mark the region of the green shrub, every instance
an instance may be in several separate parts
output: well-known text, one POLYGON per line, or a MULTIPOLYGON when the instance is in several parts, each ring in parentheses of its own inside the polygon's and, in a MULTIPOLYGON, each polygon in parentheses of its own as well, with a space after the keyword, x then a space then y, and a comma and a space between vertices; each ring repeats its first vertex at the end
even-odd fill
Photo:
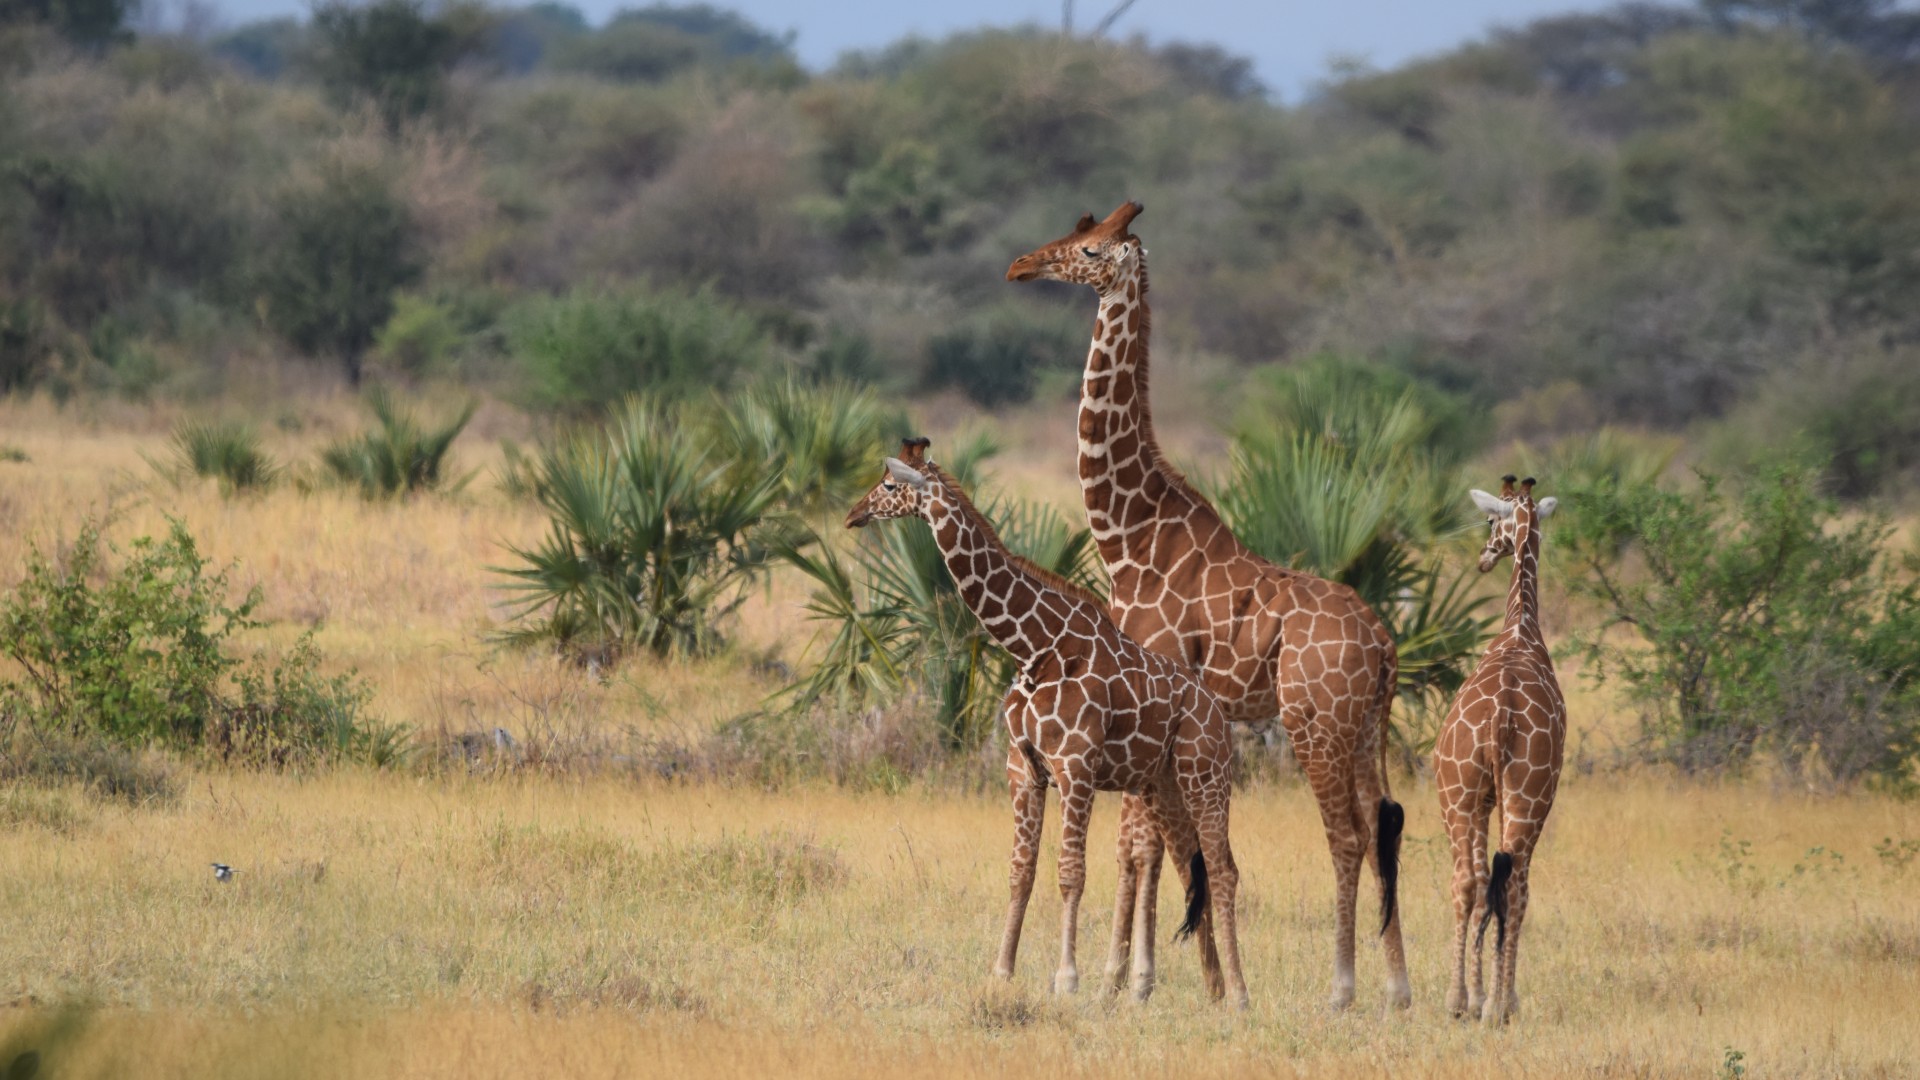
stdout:
POLYGON ((0 718, 14 737, 30 737, 40 748, 35 768, 41 775, 71 777, 132 799, 152 790, 139 763, 101 745, 136 749, 152 744, 180 750, 208 745, 248 763, 340 756, 380 730, 363 712, 370 693, 350 674, 324 679, 316 673, 322 658, 307 636, 270 669, 232 655, 239 635, 261 625, 251 617, 261 598, 255 588, 237 606, 227 602, 227 573, 208 574, 190 533, 176 521, 165 539, 137 538, 117 567, 96 523, 88 520, 58 562, 32 549, 25 579, 0 608, 0 654, 17 665, 25 678, 0 681, 0 718))
POLYGON ((170 463, 155 462, 156 467, 176 477, 191 476, 215 478, 228 491, 266 490, 274 485, 281 469, 261 447, 259 437, 248 424, 237 422, 185 422, 177 424, 168 442, 173 456, 170 463))
POLYGON ((502 636, 512 644, 550 643, 581 659, 612 661, 635 649, 662 655, 710 652, 721 643, 721 626, 762 574, 769 556, 764 519, 775 509, 782 492, 778 473, 739 469, 725 455, 711 452, 696 423, 653 399, 630 397, 604 429, 581 433, 541 451, 535 490, 552 523, 547 538, 533 549, 510 548, 518 564, 499 570, 511 579, 504 587, 517 599, 516 625, 502 636))
POLYGON ((318 176, 289 186, 276 201, 277 234, 269 240, 260 277, 268 324, 304 351, 340 360, 350 383, 360 384, 365 352, 393 315, 395 290, 415 280, 421 272, 415 222, 382 168, 361 161, 324 162, 318 176))
POLYGON ((972 400, 985 407, 1024 402, 1033 397, 1042 373, 1078 371, 1085 356, 1085 327, 1080 319, 1009 303, 988 311, 956 329, 932 338, 928 345, 927 382, 933 386, 956 386, 972 400))
POLYGON ((424 428, 411 410, 399 406, 383 388, 374 388, 366 398, 380 428, 334 443, 322 451, 322 462, 331 475, 340 482, 357 487, 365 499, 394 498, 447 487, 461 488, 468 478, 448 483, 449 454, 452 444, 471 419, 478 405, 470 400, 454 418, 437 427, 424 428))
POLYGON ((413 377, 439 372, 446 367, 463 336, 454 314, 447 306, 413 294, 400 294, 395 300, 392 315, 374 339, 374 346, 380 358, 394 370, 413 377))
POLYGON ((576 411, 603 408, 630 393, 642 392, 664 398, 685 397, 730 382, 736 374, 758 368, 767 348, 763 333, 751 318, 706 290, 693 293, 628 291, 595 295, 582 293, 527 302, 509 319, 508 348, 524 367, 528 403, 541 408, 576 411))
POLYGON ((1555 535, 1579 569, 1569 588, 1607 611, 1608 620, 1573 637, 1597 682, 1618 681, 1644 710, 1645 737, 1653 754, 1689 769, 1733 767, 1766 753, 1792 774, 1910 784, 1920 741, 1920 587, 1885 549, 1891 529, 1882 517, 1842 514, 1817 491, 1817 474, 1802 467, 1770 467, 1735 493, 1716 475, 1700 473, 1700 491, 1682 493, 1647 484, 1609 485, 1568 493, 1569 521, 1555 535), (1639 557, 1624 564, 1614 556, 1627 547, 1639 557), (1635 641, 1609 631, 1631 626, 1635 641))

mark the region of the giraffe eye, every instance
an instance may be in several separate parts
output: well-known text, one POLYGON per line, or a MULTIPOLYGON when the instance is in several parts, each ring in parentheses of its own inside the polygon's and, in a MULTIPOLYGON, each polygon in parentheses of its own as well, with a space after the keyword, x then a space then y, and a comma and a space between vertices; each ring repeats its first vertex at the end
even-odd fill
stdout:
POLYGON ((883 490, 890 492, 896 490, 897 485, 894 482, 889 481, 882 483, 883 490))
POLYGON ((1089 247, 1082 247, 1081 250, 1083 254, 1090 258, 1097 258, 1099 253, 1096 249, 1089 247))

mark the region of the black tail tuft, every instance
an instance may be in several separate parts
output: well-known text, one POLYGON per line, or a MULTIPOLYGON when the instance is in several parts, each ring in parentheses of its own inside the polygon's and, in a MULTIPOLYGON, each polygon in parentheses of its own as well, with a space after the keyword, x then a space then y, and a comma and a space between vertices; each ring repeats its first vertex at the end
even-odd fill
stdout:
POLYGON ((1398 865, 1405 814, 1402 806, 1390 798, 1383 797, 1380 801, 1377 828, 1377 864, 1382 889, 1382 922, 1380 934, 1384 934, 1395 918, 1397 907, 1397 885, 1398 865))
POLYGON ((1489 920, 1497 920, 1496 950, 1502 950, 1504 946, 1507 910, 1507 887, 1512 871, 1512 855, 1503 851, 1494 856, 1488 890, 1488 907, 1478 932, 1476 947, 1482 942, 1489 920))
POLYGON ((1176 930, 1174 940, 1178 942, 1190 937, 1198 928, 1207 911, 1210 900, 1207 872, 1201 852, 1196 850, 1191 857, 1185 921, 1176 930))

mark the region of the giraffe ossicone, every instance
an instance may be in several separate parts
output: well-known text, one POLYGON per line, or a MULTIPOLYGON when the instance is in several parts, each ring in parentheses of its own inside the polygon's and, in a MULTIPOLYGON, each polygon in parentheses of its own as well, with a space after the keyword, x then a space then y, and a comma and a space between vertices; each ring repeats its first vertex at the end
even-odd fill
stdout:
MULTIPOLYGON (((1211 504, 1166 461, 1154 436, 1148 397, 1149 287, 1145 246, 1129 229, 1144 207, 1127 201, 1101 222, 1085 214, 1071 233, 1012 261, 1008 281, 1053 280, 1089 285, 1099 297, 1077 419, 1079 472, 1089 526, 1113 584, 1109 611, 1122 630, 1152 651, 1188 664, 1220 698, 1235 722, 1281 720, 1318 803, 1336 877, 1333 1006, 1343 1008, 1353 999, 1356 895, 1363 862, 1373 863, 1380 887, 1389 1002, 1404 1008, 1411 1000, 1397 911, 1396 880, 1402 810, 1390 797, 1385 769, 1386 723, 1397 689, 1397 652, 1384 624, 1350 587, 1276 566, 1239 543, 1211 504)), ((1133 826, 1138 804, 1126 799, 1118 855, 1122 879, 1109 970, 1117 977, 1127 958, 1130 887, 1159 864, 1148 833, 1133 826)))
POLYGON ((1518 482, 1509 474, 1497 495, 1473 488, 1469 498, 1486 517, 1490 534, 1477 564, 1488 573, 1506 556, 1514 559, 1504 626, 1453 700, 1436 740, 1433 758, 1435 785, 1452 851, 1455 928, 1447 1006, 1451 1014, 1502 1023, 1518 1010, 1516 975, 1518 947, 1528 904, 1532 857, 1553 804, 1562 763, 1566 722, 1565 704, 1540 625, 1538 600, 1539 526, 1558 509, 1555 497, 1533 501, 1534 478, 1518 482), (1493 985, 1487 993, 1483 973, 1484 936, 1489 923, 1497 923, 1493 985), (1489 865, 1490 818, 1497 808, 1500 815, 1500 842, 1489 865))
MULTIPOLYGON (((989 635, 1014 658, 1020 670, 1003 703, 1008 736, 1007 776, 1017 824, 1009 875, 1010 901, 995 973, 1010 979, 1038 858, 1047 786, 1059 788, 1062 816, 1059 874, 1063 906, 1060 962, 1053 984, 1058 993, 1077 990, 1077 922, 1085 878, 1085 839, 1095 791, 1125 791, 1141 800, 1144 826, 1173 849, 1189 890, 1185 933, 1217 928, 1224 948, 1224 973, 1208 971, 1208 992, 1217 999, 1229 991, 1240 1008, 1248 1002, 1238 949, 1235 910, 1238 876, 1228 836, 1231 748, 1225 709, 1185 666, 1146 650, 1119 631, 1097 598, 1009 552, 956 482, 925 457, 926 440, 905 440, 899 458, 887 458, 883 478, 846 515, 848 528, 898 517, 918 517, 928 524, 957 590, 989 635)), ((1135 997, 1144 1001, 1153 987, 1150 913, 1143 903, 1130 931, 1138 948, 1132 973, 1135 997)))

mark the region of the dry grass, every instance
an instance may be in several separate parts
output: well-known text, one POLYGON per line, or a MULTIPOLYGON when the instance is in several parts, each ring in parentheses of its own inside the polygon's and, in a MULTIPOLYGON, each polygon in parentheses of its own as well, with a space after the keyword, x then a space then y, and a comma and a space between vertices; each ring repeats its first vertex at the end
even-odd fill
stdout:
MULTIPOLYGON (((134 810, 69 791, 13 788, 0 796, 0 1057, 32 1043, 59 1076, 506 1076, 985 1074, 1716 1076, 1734 1048, 1748 1076, 1909 1076, 1920 1057, 1920 1034, 1908 1017, 1920 986, 1920 866, 1875 854, 1881 839, 1920 840, 1920 807, 1871 794, 1818 798, 1762 784, 1693 786, 1603 770, 1569 775, 1539 860, 1521 974, 1522 1022, 1498 1033, 1446 1020, 1440 1009, 1449 929, 1448 862, 1430 787, 1403 776, 1398 792, 1411 811, 1403 890, 1416 1010, 1382 1018, 1382 963, 1364 948, 1360 1003, 1346 1015, 1327 1013, 1331 876, 1312 799, 1298 785, 1270 781, 1240 795, 1234 806, 1252 1012, 1241 1018, 1203 1004, 1191 953, 1164 945, 1161 991, 1142 1009, 1096 994, 1113 883, 1110 807, 1097 814, 1080 961, 1086 993, 1063 1000, 1044 994, 1058 922, 1049 850, 1018 978, 1009 987, 985 976, 1004 905, 1009 815, 999 794, 910 785, 894 794, 808 786, 771 788, 552 773, 258 775, 186 768, 179 800, 134 810), (211 879, 214 859, 242 869, 232 886, 211 879)), ((107 408, 89 417, 0 402, 0 431, 31 460, 0 463, 0 585, 17 579, 28 540, 70 536, 83 513, 111 508, 121 540, 181 516, 216 560, 240 559, 237 581, 260 584, 284 639, 317 622, 333 663, 356 666, 379 688, 378 710, 432 734, 504 726, 524 739, 699 735, 755 705, 776 683, 751 665, 762 654, 797 659, 806 631, 793 582, 777 582, 745 618, 735 654, 694 665, 634 664, 604 685, 550 661, 493 652, 482 641, 501 617, 486 568, 543 527, 532 510, 497 497, 484 477, 466 496, 379 507, 327 493, 234 499, 156 484, 140 455, 161 446, 169 415, 107 408)), ((1577 757, 1596 758, 1631 726, 1571 678, 1577 757)), ((1000 465, 1039 493, 1072 452, 1034 437, 1000 465)), ((298 433, 273 435, 278 455, 307 454, 329 424, 351 424, 352 402, 321 402, 298 433)), ((457 448, 468 468, 491 462, 482 438, 457 448)))

